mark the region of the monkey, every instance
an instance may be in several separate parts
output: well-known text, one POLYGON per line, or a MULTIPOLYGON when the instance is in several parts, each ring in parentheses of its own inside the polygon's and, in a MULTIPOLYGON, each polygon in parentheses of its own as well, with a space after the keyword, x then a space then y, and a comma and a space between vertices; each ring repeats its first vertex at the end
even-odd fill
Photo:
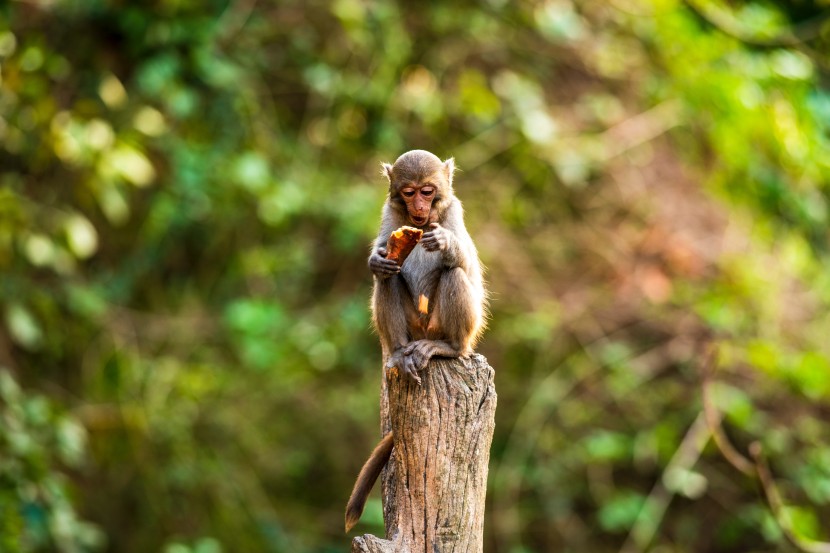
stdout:
POLYGON ((379 335, 386 368, 397 367, 416 382, 420 382, 418 374, 433 356, 456 357, 469 355, 484 327, 486 296, 478 254, 463 222, 463 209, 452 188, 455 165, 453 157, 445 161, 424 150, 413 150, 400 156, 393 165, 382 163, 382 170, 389 182, 389 193, 383 209, 379 234, 367 263, 375 278, 371 305, 373 325, 379 335), (403 266, 386 259, 386 242, 391 232, 404 224, 425 230, 423 237, 403 266), (419 328, 417 308, 421 294, 429 300, 428 321, 425 332, 419 328))
MULTIPOLYGON (((373 245, 368 263, 374 282, 371 304, 373 326, 379 335, 385 369, 395 368, 417 384, 421 383, 419 374, 434 356, 454 358, 470 355, 485 326, 487 299, 481 264, 474 244, 464 225, 463 208, 453 189, 455 163, 453 157, 443 161, 426 150, 413 150, 400 155, 393 165, 382 163, 382 173, 389 182, 388 196, 382 210, 379 234, 373 245), (405 225, 424 230, 421 240, 401 266, 387 258, 386 241, 393 231, 405 225)), ((393 433, 384 436, 361 470, 346 508, 346 533, 359 521, 370 490, 391 455, 394 442, 393 433)))

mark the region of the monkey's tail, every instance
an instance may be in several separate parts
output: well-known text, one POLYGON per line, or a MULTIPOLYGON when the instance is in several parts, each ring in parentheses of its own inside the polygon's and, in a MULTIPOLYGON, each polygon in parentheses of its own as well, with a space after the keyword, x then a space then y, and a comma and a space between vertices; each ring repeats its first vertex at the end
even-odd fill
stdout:
POLYGON ((374 484, 391 455, 393 444, 393 432, 386 434, 375 448, 362 468, 358 476, 346 508, 345 517, 345 529, 348 533, 358 521, 364 509, 367 498, 374 484))

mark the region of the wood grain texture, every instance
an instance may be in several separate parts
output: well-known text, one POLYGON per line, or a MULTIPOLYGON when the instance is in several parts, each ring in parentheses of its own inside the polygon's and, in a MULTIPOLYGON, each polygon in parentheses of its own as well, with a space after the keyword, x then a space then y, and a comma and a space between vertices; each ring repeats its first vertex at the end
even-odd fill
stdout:
POLYGON ((448 552, 478 553, 482 552, 484 512, 490 445, 492 441, 497 396, 494 385, 494 371, 483 356, 474 354, 468 358, 452 359, 433 358, 421 375, 422 383, 420 387, 393 370, 382 389, 382 431, 393 430, 395 437, 393 453, 382 477, 382 490, 386 539, 366 535, 355 538, 352 544, 352 553, 409 552, 443 553, 448 552))

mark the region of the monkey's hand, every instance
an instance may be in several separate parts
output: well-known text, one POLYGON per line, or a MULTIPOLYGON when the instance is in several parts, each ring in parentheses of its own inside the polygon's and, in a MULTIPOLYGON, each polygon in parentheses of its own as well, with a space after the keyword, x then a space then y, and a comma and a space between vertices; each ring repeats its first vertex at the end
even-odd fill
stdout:
POLYGON ((450 232, 444 228, 438 223, 431 223, 429 231, 425 233, 421 239, 420 243, 425 250, 430 252, 439 251, 444 251, 448 250, 451 241, 453 237, 450 232))
POLYGON ((374 275, 379 278, 384 279, 399 273, 401 269, 397 262, 386 258, 387 252, 386 248, 379 248, 377 252, 372 254, 369 258, 368 263, 369 268, 374 275))
POLYGON ((459 357, 461 352, 446 342, 426 339, 410 342, 402 351, 403 357, 403 369, 405 373, 413 377, 420 385, 420 379, 417 375, 420 371, 424 370, 432 357, 437 356, 454 358, 459 357))

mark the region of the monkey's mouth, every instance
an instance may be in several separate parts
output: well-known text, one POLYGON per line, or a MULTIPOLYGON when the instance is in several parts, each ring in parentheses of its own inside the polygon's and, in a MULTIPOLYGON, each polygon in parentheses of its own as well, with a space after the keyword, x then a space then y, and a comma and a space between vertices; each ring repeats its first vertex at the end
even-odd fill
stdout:
POLYGON ((424 226, 428 219, 428 216, 420 217, 412 215, 410 217, 412 221, 415 225, 419 227, 424 226))

